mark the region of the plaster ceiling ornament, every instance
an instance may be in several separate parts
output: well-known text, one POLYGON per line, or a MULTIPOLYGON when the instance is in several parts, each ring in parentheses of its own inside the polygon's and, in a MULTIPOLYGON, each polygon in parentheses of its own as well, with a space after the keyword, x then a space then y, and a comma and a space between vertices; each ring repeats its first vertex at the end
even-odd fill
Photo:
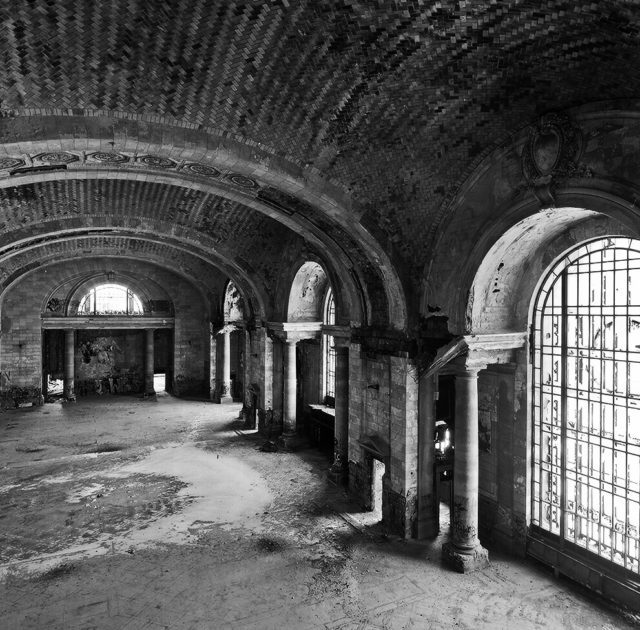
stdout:
POLYGON ((541 117, 537 124, 529 129, 529 136, 522 153, 522 165, 523 173, 530 187, 543 206, 548 207, 555 207, 554 188, 567 178, 590 176, 589 170, 579 165, 583 147, 583 139, 581 131, 566 114, 550 113, 541 117))
POLYGON ((118 164, 128 162, 129 158, 125 155, 117 153, 109 152, 96 152, 89 155, 90 159, 101 163, 118 164))
POLYGON ((63 152, 48 152, 34 156, 34 161, 46 164, 68 164, 79 160, 78 156, 71 153, 63 152))
POLYGON ((195 175, 207 177, 216 178, 220 177, 221 173, 219 170, 213 167, 197 163, 188 163, 184 165, 183 170, 195 175))
POLYGON ((0 170, 7 170, 23 166, 25 165, 25 161, 21 159, 17 158, 9 157, 0 158, 0 170))
POLYGON ((176 167, 176 163, 171 159, 159 156, 148 155, 144 155, 137 158, 138 162, 146 166, 154 168, 163 168, 163 169, 176 167))
POLYGON ((232 183, 239 187, 244 188, 250 189, 257 188, 257 183, 253 180, 249 178, 239 174, 231 173, 226 176, 232 183))

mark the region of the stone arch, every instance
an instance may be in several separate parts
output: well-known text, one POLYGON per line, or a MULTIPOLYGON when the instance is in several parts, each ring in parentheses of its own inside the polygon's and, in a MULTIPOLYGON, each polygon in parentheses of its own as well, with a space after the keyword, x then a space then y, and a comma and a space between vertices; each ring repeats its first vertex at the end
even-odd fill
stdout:
MULTIPOLYGON (((240 144, 235 149, 212 130, 202 132, 195 140, 197 148, 190 152, 186 161, 182 137, 184 130, 162 125, 162 137, 168 137, 168 143, 158 144, 146 137, 153 122, 139 128, 138 115, 129 120, 125 112, 117 112, 118 124, 131 125, 130 142, 113 147, 111 154, 104 153, 103 125, 97 124, 95 118, 79 116, 57 116, 54 127, 58 131, 52 137, 36 141, 26 139, 18 145, 0 145, 0 168, 10 176, 0 182, 2 188, 48 181, 82 179, 117 179, 154 182, 214 193, 227 199, 240 202, 269 216, 298 233, 322 251, 327 251, 342 271, 342 279, 353 306, 357 304, 363 315, 353 320, 365 324, 388 325, 399 330, 406 329, 408 316, 404 288, 393 263, 379 242, 359 220, 359 214, 348 194, 333 182, 300 177, 300 166, 281 160, 261 160, 256 148, 252 147, 253 160, 248 160, 240 144), (76 128, 86 124, 87 134, 79 141, 60 142, 60 128, 76 128), (3 166, 17 161, 25 164, 19 168, 19 177, 12 177, 12 167, 3 166), (145 133, 143 156, 133 139, 145 133), (34 158, 52 161, 58 154, 61 162, 32 163, 34 158), (123 160, 113 159, 122 153, 123 160)), ((34 120, 47 119, 36 114, 34 120)))
POLYGON ((465 332, 473 334, 513 332, 525 331, 528 325, 530 304, 539 283, 550 263, 575 244, 597 236, 614 235, 632 235, 633 231, 615 219, 594 211, 577 208, 557 208, 537 213, 524 218, 508 229, 491 245, 476 270, 470 286, 465 315, 465 332))
MULTIPOLYGON (((618 103, 625 109, 616 109, 612 103, 589 104, 558 114, 581 140, 558 150, 557 163, 547 175, 533 174, 527 159, 545 116, 528 124, 489 151, 482 154, 480 163, 457 184, 446 207, 446 218, 442 218, 432 239, 432 253, 424 266, 420 311, 426 318, 435 312, 447 318, 449 331, 454 334, 463 334, 478 330, 468 316, 473 310, 470 306, 479 296, 474 280, 485 258, 504 234, 521 221, 539 213, 548 218, 549 230, 555 235, 559 229, 556 217, 565 217, 564 229, 572 231, 588 217, 575 215, 575 221, 568 220, 567 209, 580 209, 596 213, 614 222, 610 226, 614 233, 634 235, 638 229, 638 208, 640 171, 636 138, 639 133, 637 103, 618 103), (625 143, 615 142, 623 131, 630 139, 625 143)), ((538 240, 538 245, 545 247, 548 239, 544 237, 538 240)))
POLYGON ((3 293, 30 270, 57 260, 67 260, 83 254, 83 249, 86 245, 96 257, 112 257, 115 250, 119 258, 143 259, 177 273, 198 287, 204 296, 211 289, 205 280, 210 274, 205 270, 213 268, 230 277, 248 298, 245 302, 254 317, 265 317, 267 299, 258 280, 248 271, 231 262, 227 262, 204 249, 177 238, 159 237, 154 233, 139 229, 100 228, 87 235, 85 230, 71 226, 56 234, 55 240, 42 239, 37 235, 30 239, 24 238, 18 247, 9 248, 4 252, 0 248, 0 262, 4 270, 0 273, 0 288, 3 293), (197 277, 180 268, 185 264, 198 272, 197 277))

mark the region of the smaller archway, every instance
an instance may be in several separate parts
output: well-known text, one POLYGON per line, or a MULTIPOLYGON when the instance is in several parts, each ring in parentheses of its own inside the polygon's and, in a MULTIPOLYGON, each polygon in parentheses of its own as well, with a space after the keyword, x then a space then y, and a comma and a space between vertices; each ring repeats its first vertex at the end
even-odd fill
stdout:
POLYGON ((45 397, 52 392, 53 384, 64 380, 64 398, 72 400, 78 395, 143 393, 146 397, 155 393, 157 384, 162 391, 170 387, 174 355, 174 332, 173 303, 163 286, 149 278, 134 278, 125 273, 111 270, 65 278, 46 298, 41 315, 42 337, 42 386, 45 397))
POLYGON ((217 345, 212 361, 218 363, 222 366, 221 375, 217 385, 221 402, 243 401, 246 376, 245 365, 248 359, 245 355, 245 307, 243 297, 233 281, 229 280, 226 286, 223 305, 223 319, 224 325, 221 331, 222 343, 217 345))

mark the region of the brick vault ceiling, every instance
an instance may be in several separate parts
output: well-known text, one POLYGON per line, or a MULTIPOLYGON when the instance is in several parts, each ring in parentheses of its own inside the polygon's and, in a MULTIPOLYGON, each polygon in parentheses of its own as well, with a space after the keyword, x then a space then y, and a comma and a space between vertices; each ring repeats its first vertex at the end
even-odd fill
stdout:
MULTIPOLYGON (((104 110, 159 116, 246 139, 307 167, 351 193, 360 217, 388 249, 418 268, 423 263, 448 196, 482 151, 546 111, 607 99, 637 97, 640 86, 639 14, 634 2, 514 1, 464 1, 416 2, 324 0, 253 2, 198 0, 168 0, 88 2, 84 0, 34 1, 19 0, 1 5, 0 107, 5 110, 68 109, 70 113, 104 110)), ((256 212, 251 219, 261 229, 256 212)), ((198 221, 197 212, 187 220, 198 221)))
POLYGON ((225 271, 224 260, 232 264, 230 268, 246 276, 259 274, 268 289, 275 289, 270 284, 291 262, 286 255, 287 251, 297 252, 303 247, 303 239, 281 223, 241 203, 199 190, 145 181, 112 180, 90 180, 48 181, 0 189, 0 260, 3 268, 0 278, 18 273, 21 268, 28 269, 36 262, 56 252, 67 257, 71 251, 85 256, 110 244, 112 255, 138 256, 150 260, 165 260, 177 265, 182 272, 201 283, 206 273, 216 273, 211 267, 205 274, 205 260, 213 261, 225 271), (72 237, 82 234, 82 227, 90 228, 92 233, 104 233, 97 242, 85 247, 84 240, 78 241, 72 237), (104 229, 115 229, 122 233, 147 234, 148 242, 132 237, 110 237, 104 229), (55 242, 57 238, 72 239, 59 249, 55 242), (186 253, 190 248, 198 253, 199 259, 186 253), (157 235, 161 235, 164 242, 157 242, 157 235), (171 251, 172 246, 186 251, 171 251))

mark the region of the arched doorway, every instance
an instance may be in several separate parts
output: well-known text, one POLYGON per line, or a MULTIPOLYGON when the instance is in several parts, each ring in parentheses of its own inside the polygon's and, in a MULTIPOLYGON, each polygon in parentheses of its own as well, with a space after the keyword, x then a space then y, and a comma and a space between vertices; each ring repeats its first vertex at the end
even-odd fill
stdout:
POLYGON ((637 577, 640 572, 640 241, 629 238, 613 237, 588 241, 568 252, 547 274, 536 297, 533 313, 532 396, 533 438, 531 512, 531 534, 560 552, 554 564, 561 568, 565 556, 621 577, 637 577))

